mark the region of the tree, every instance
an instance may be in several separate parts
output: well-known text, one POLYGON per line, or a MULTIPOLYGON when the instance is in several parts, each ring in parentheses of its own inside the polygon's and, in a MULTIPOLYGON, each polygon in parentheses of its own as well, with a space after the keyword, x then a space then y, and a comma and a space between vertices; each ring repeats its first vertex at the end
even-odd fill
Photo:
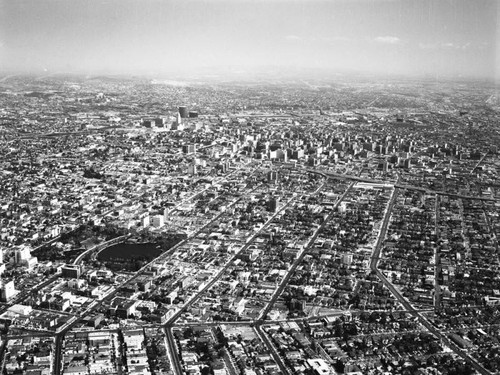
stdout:
POLYGON ((188 327, 184 330, 183 335, 184 339, 190 339, 194 334, 194 330, 190 327, 188 327))

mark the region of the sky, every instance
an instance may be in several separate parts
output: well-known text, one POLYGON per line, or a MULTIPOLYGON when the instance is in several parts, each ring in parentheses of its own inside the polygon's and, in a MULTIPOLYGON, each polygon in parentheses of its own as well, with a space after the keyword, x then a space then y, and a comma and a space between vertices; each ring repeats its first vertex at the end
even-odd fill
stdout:
POLYGON ((500 78, 500 7, 497 0, 0 0, 0 72, 59 72, 157 74, 172 72, 205 71, 236 68, 251 71, 268 67, 306 71, 323 70, 340 73, 352 72, 410 76, 500 78))

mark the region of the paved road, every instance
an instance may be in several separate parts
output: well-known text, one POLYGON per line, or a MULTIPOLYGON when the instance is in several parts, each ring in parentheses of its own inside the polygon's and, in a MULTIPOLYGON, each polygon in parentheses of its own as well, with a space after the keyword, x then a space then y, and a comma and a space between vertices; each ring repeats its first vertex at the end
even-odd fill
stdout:
POLYGON ((285 365, 282 360, 280 356, 272 342, 268 339, 266 333, 262 332, 261 325, 259 322, 254 328, 255 331, 261 340, 267 347, 269 350, 270 348, 271 355, 283 374, 289 374, 291 373, 285 365))
POLYGON ((470 174, 473 174, 479 166, 484 160, 488 155, 489 152, 486 152, 481 158, 471 171, 470 174))
POLYGON ((330 213, 313 235, 309 241, 307 245, 301 253, 299 257, 295 260, 273 295, 270 301, 264 309, 260 316, 260 320, 266 319, 266 316, 287 285, 290 279, 293 275, 296 269, 310 249, 314 244, 319 234, 325 226, 331 219, 335 213, 338 206, 343 200, 348 193, 352 188, 356 182, 354 180, 347 188, 337 201, 333 207, 330 213))
POLYGON ((487 225, 488 229, 489 232, 492 237, 492 240, 494 244, 495 248, 495 252, 497 259, 497 261, 500 265, 500 259, 499 250, 500 248, 497 236, 492 226, 490 217, 487 212, 487 208, 483 200, 482 205, 484 216, 485 221, 487 225))
POLYGON ((57 334, 55 340, 55 351, 53 369, 53 374, 58 375, 62 374, 61 373, 62 367, 62 354, 61 356, 62 344, 64 334, 57 334))
POLYGON ((387 210, 386 210, 383 223, 376 246, 374 250, 370 264, 371 271, 374 271, 383 284, 387 287, 402 306, 411 314, 418 319, 423 326, 443 343, 454 351, 459 356, 470 364, 479 374, 487 375, 491 374, 479 362, 469 355, 450 340, 442 333, 426 318, 416 309, 408 301, 383 274, 377 267, 384 238, 386 234, 389 221, 394 203, 398 191, 395 190, 391 199, 387 210))
POLYGON ((171 359, 172 368, 174 372, 174 374, 178 375, 182 375, 182 368, 178 359, 177 352, 177 346, 175 342, 175 339, 172 332, 172 328, 169 324, 165 328, 166 338, 166 342, 168 346, 168 351, 170 352, 171 356, 170 361, 171 359))
POLYGON ((78 265, 88 254, 95 252, 99 253, 101 251, 105 248, 118 243, 124 241, 132 235, 130 234, 122 236, 121 236, 96 245, 83 252, 74 260, 72 264, 74 265, 78 265))
POLYGON ((271 351, 273 358, 279 367, 283 374, 290 373, 274 346, 267 337, 267 336, 261 329, 261 325, 265 323, 265 319, 268 313, 287 285, 290 279, 293 275, 296 269, 315 242, 319 234, 335 213, 338 206, 352 188, 357 181, 353 181, 347 188, 337 201, 332 209, 331 213, 327 217, 313 235, 299 257, 294 262, 276 290, 269 302, 263 310, 255 324, 255 330, 261 339, 271 351))
MULTIPOLYGON (((247 319, 249 320, 231 321, 193 321, 189 322, 175 323, 175 327, 186 327, 195 325, 199 326, 216 327, 221 325, 234 326, 254 326, 259 323, 257 319, 247 319)), ((323 318, 332 317, 339 317, 344 315, 346 311, 344 310, 339 310, 339 311, 326 314, 322 314, 313 316, 292 318, 288 319, 283 319, 273 320, 271 323, 292 322, 316 321, 323 318)), ((364 311, 362 310, 350 311, 353 316, 369 311, 370 313, 375 312, 383 313, 381 312, 387 312, 386 308, 379 310, 370 310, 364 311)), ((430 308, 424 308, 422 309, 416 309, 416 311, 425 313, 429 313, 435 311, 430 308)))
POLYGON ((291 203, 297 198, 293 197, 289 200, 267 220, 261 228, 255 232, 237 252, 229 259, 224 267, 214 276, 210 282, 206 285, 187 302, 184 305, 181 309, 171 317, 167 323, 168 325, 176 321, 180 316, 183 313, 195 302, 209 289, 221 278, 224 273, 232 264, 236 257, 248 248, 257 237, 276 217, 279 214, 291 204, 291 203))
POLYGON ((429 194, 444 195, 457 198, 468 199, 480 200, 485 201, 491 201, 495 202, 498 201, 494 198, 491 198, 450 193, 443 191, 439 191, 417 186, 410 185, 406 184, 401 184, 397 182, 390 182, 382 180, 377 180, 350 175, 341 174, 332 172, 304 168, 304 171, 311 173, 319 174, 326 177, 344 179, 374 184, 385 185, 389 187, 393 186, 400 189, 414 190, 429 194))
MULTIPOLYGON (((441 267, 440 254, 439 247, 435 245, 434 253, 435 251, 434 258, 434 274, 435 282, 434 287, 435 285, 434 298, 434 306, 435 310, 439 310, 441 307, 441 287, 439 283, 439 275, 441 267)), ((440 213, 440 197, 436 195, 435 210, 435 234, 436 238, 440 237, 439 229, 440 213)))
MULTIPOLYGON (((353 181, 338 200, 327 218, 323 222, 313 235, 308 244, 299 257, 295 261, 275 292, 272 298, 261 314, 261 318, 255 322, 255 330, 265 344, 270 348, 273 358, 284 374, 289 373, 281 358, 273 345, 262 331, 261 326, 264 322, 265 317, 283 291, 292 275, 295 270, 309 249, 314 243, 321 231, 334 214, 336 209, 357 181, 353 181)), ((283 210, 295 199, 293 197, 284 205, 263 225, 261 229, 254 234, 240 250, 226 265, 209 283, 177 312, 167 323, 167 327, 178 319, 183 312, 197 300, 201 297, 202 294, 216 283, 238 254, 250 245, 260 232, 283 210)), ((177 349, 172 336, 168 341, 170 351, 173 357, 173 362, 179 363, 177 349)), ((210 326, 226 324, 229 322, 211 322, 202 324, 210 326)), ((247 325, 253 323, 249 321, 235 322, 228 323, 235 325, 247 325)), ((180 372, 180 369, 175 370, 180 372)))
POLYGON ((371 257, 370 264, 370 268, 375 271, 377 268, 378 262, 380 258, 380 254, 387 230, 391 215, 392 211, 396 198, 398 194, 398 190, 399 189, 395 188, 391 196, 385 212, 383 220, 375 246, 371 257))
MULTIPOLYGON (((226 264, 208 284, 191 298, 190 300, 185 303, 183 307, 170 318, 165 327, 167 331, 170 326, 194 303, 221 278, 224 273, 232 264, 238 255, 249 247, 255 239, 274 219, 281 212, 290 205, 290 203, 297 198, 293 197, 286 203, 267 220, 265 224, 248 239, 244 246, 242 246, 238 252, 234 254, 226 264)), ((180 363, 176 345, 174 345, 173 338, 172 336, 171 340, 168 340, 169 348, 168 348, 172 356, 173 362, 180 363)), ((217 325, 224 324, 224 322, 218 322, 217 325)), ((248 322, 243 323, 248 325, 248 322)))
POLYGON ((0 348, 0 365, 3 373, 4 368, 5 364, 6 352, 7 339, 6 339, 2 337, 2 342, 0 348))
POLYGON ((21 291, 15 296, 13 300, 10 301, 0 309, 0 314, 4 313, 8 308, 16 304, 19 304, 31 294, 37 292, 45 287, 59 278, 60 274, 55 274, 49 278, 33 287, 29 289, 25 289, 21 291))
MULTIPOLYGON (((81 320, 85 315, 94 310, 105 302, 111 300, 120 289, 120 288, 136 279, 137 278, 154 263, 160 260, 170 256, 180 247, 203 231, 206 228, 218 220, 225 212, 221 212, 185 239, 177 244, 167 251, 163 253, 145 265, 139 270, 119 285, 115 287, 111 293, 100 301, 94 303, 85 311, 73 321, 62 328, 56 335, 56 341, 54 370, 54 374, 58 375, 61 373, 62 349, 62 340, 65 334, 81 321, 81 320)), ((241 200, 245 196, 241 196, 229 204, 228 207, 232 206, 241 200)), ((259 184, 251 190, 250 193, 260 187, 260 184, 259 184)))
POLYGON ((449 340, 447 336, 443 334, 407 301, 401 294, 385 277, 377 268, 376 272, 378 277, 391 292, 394 295, 407 311, 417 318, 422 325, 443 343, 449 347, 459 356, 473 366, 474 369, 481 374, 486 375, 492 374, 484 368, 479 362, 469 355, 455 344, 449 340))
MULTIPOLYGON (((387 185, 395 189, 389 202, 372 256, 370 267, 404 307, 413 315, 418 318, 422 325, 451 348, 459 355, 470 363, 480 374, 490 374, 478 362, 460 349, 443 334, 436 329, 419 311, 415 309, 385 277, 377 268, 378 261, 398 189, 409 189, 418 190, 431 194, 442 194, 466 198, 481 199, 476 197, 471 197, 432 191, 427 189, 394 183, 387 185)), ((280 368, 285 373, 289 372, 272 344, 261 330, 261 325, 265 324, 263 320, 283 291, 303 257, 314 243, 321 230, 331 217, 328 217, 317 230, 302 253, 292 266, 276 290, 271 300, 264 309, 261 318, 253 322, 257 333, 271 350, 273 357, 280 368)), ((260 230, 256 232, 242 248, 230 260, 206 286, 189 301, 171 318, 166 326, 166 337, 170 352, 173 356, 172 361, 172 366, 179 375, 182 371, 170 325, 204 293, 217 282, 239 252, 243 251, 268 224, 269 220, 260 230)), ((190 236, 146 265, 119 286, 108 296, 102 301, 92 306, 92 310, 101 305, 104 300, 108 300, 114 296, 121 286, 132 281, 145 271, 151 264, 169 256, 181 246, 204 230, 208 226, 220 218, 225 212, 221 212, 190 236)), ((386 184, 384 181, 372 180, 353 176, 330 173, 324 173, 319 171, 304 169, 304 171, 321 174, 326 177, 349 179, 353 181, 335 205, 330 215, 332 215, 338 205, 345 197, 348 192, 356 182, 364 182, 382 184, 386 184)), ((56 348, 54 370, 55 375, 61 374, 61 364, 62 358, 61 354, 62 342, 64 335, 79 322, 81 318, 77 318, 56 335, 56 348)), ((228 324, 252 324, 252 322, 244 321, 242 322, 232 322, 228 324)), ((226 324, 228 322, 212 322, 208 325, 226 324)), ((270 220, 294 199, 291 199, 270 220)), ((55 279, 50 279, 42 284, 46 285, 55 279)), ((230 206, 242 199, 241 197, 230 204, 230 206)), ((195 194, 191 199, 199 194, 195 194)), ((492 200, 483 198, 483 200, 492 200)))

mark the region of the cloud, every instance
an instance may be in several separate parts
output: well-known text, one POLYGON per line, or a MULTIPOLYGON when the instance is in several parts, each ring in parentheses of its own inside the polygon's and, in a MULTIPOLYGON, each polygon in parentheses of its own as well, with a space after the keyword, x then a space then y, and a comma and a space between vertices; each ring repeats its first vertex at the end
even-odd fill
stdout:
POLYGON ((458 49, 464 50, 477 47, 477 48, 481 48, 482 44, 478 46, 473 44, 469 42, 461 44, 459 43, 445 42, 441 42, 443 43, 419 43, 418 46, 420 49, 427 50, 435 50, 439 49, 446 50, 460 50, 458 49))
POLYGON ((374 38, 375 42, 387 44, 397 44, 401 43, 401 39, 397 37, 393 36, 379 36, 379 37, 374 38))
POLYGON ((286 40, 291 41, 299 41, 303 40, 303 38, 299 36, 295 35, 287 35, 285 38, 286 40))

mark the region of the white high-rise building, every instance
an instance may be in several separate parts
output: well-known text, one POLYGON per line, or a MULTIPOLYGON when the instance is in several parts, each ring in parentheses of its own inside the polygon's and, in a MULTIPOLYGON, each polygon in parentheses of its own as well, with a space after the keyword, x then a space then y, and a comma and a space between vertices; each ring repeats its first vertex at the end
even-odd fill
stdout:
POLYGON ((153 215, 152 223, 154 227, 159 228, 163 227, 164 225, 164 216, 162 215, 155 215, 154 217, 153 215))
POLYGON ((34 267, 38 262, 37 258, 31 256, 31 248, 27 246, 20 246, 19 248, 15 249, 14 254, 14 264, 22 266, 27 267, 30 269, 34 267))
POLYGON ((0 292, 1 296, 0 296, 2 301, 4 302, 8 302, 12 297, 16 295, 18 291, 15 289, 14 282, 12 279, 10 282, 4 283, 1 284, 0 292))

